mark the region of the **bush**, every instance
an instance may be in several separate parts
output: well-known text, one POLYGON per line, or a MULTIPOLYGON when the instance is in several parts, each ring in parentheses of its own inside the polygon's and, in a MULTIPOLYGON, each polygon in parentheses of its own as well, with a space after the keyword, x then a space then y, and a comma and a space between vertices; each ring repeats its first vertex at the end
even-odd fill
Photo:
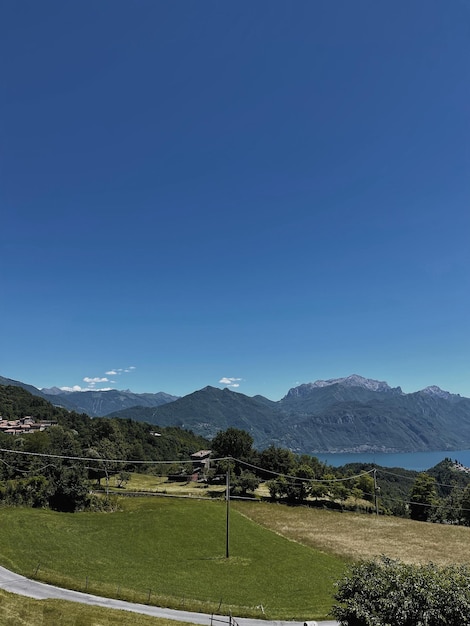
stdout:
POLYGON ((108 496, 102 496, 94 494, 90 494, 88 498, 86 509, 95 512, 113 512, 121 510, 118 497, 114 495, 108 496))
POLYGON ((460 626, 470 625, 470 568, 466 566, 453 566, 439 567, 431 563, 423 566, 406 564, 384 557, 354 565, 342 580, 337 583, 337 591, 335 598, 342 604, 333 606, 333 614, 343 626, 460 626))

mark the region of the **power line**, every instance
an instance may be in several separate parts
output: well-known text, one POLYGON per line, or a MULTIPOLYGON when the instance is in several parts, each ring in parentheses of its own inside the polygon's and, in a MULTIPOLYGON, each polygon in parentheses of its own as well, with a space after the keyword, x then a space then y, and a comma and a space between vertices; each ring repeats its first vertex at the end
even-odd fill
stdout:
POLYGON ((374 470, 369 470, 362 472, 359 474, 348 477, 340 478, 316 479, 314 478, 302 477, 285 474, 271 470, 268 470, 263 468, 238 459, 232 459, 242 465, 257 470, 262 473, 268 473, 278 477, 282 477, 293 480, 297 481, 301 481, 317 483, 322 483, 345 482, 349 481, 354 480, 362 476, 371 474, 374 470))
POLYGON ((62 455, 51 454, 5 449, 0 448, 0 452, 36 457, 52 458, 56 459, 67 460, 93 462, 122 463, 123 464, 148 464, 152 465, 161 464, 179 464, 192 463, 191 460, 161 460, 157 461, 147 460, 111 459, 106 458, 86 457, 62 455))

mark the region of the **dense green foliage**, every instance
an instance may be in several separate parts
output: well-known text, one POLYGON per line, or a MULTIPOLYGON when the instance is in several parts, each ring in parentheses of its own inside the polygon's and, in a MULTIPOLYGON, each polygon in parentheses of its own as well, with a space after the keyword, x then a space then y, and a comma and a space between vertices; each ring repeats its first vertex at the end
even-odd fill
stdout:
POLYGON ((348 573, 339 583, 336 598, 341 604, 335 606, 334 614, 343 626, 464 626, 470 624, 470 568, 466 566, 449 566, 440 568, 432 564, 422 566, 418 565, 406 564, 383 557, 382 559, 363 562, 353 565, 348 573))
POLYGON ((188 461, 190 454, 200 448, 208 448, 208 440, 177 427, 165 427, 155 432, 155 427, 130 420, 94 418, 59 408, 17 386, 0 386, 0 414, 9 420, 29 415, 39 420, 49 420, 58 423, 44 431, 16 435, 0 433, 0 448, 13 452, 3 452, 0 467, 0 500, 8 504, 21 504, 35 507, 48 506, 58 510, 72 511, 97 506, 101 508, 102 503, 89 496, 89 479, 101 479, 137 468, 149 470, 156 469, 153 465, 132 464, 133 460, 150 462, 163 460, 188 461), (89 462, 77 461, 78 457, 88 457, 89 462), (75 457, 68 459, 59 459, 54 456, 75 457), (121 462, 111 462, 103 459, 112 459, 121 462))
POLYGON ((233 457, 237 459, 244 459, 251 453, 254 440, 252 436, 247 432, 243 430, 231 427, 224 431, 219 431, 212 441, 212 448, 216 457, 233 457))
POLYGON ((431 515, 432 507, 435 507, 438 503, 436 483, 435 478, 424 472, 422 472, 416 477, 410 493, 410 515, 411 519, 422 521, 427 521, 431 515))
POLYGON ((189 455, 199 448, 208 448, 207 440, 179 427, 156 428, 148 424, 128 420, 105 418, 91 418, 85 414, 81 414, 54 406, 47 401, 31 394, 20 387, 0 385, 0 414, 6 419, 13 419, 30 415, 41 420, 52 420, 57 422, 59 426, 43 432, 13 438, 0 432, 0 443, 3 448, 23 449, 30 452, 82 456, 86 450, 96 449, 101 456, 126 460, 187 460, 189 455))
POLYGON ((68 413, 62 409, 56 407, 42 398, 32 394, 21 387, 10 385, 0 385, 0 415, 5 419, 14 419, 28 415, 32 415, 37 418, 43 420, 55 420, 68 413))

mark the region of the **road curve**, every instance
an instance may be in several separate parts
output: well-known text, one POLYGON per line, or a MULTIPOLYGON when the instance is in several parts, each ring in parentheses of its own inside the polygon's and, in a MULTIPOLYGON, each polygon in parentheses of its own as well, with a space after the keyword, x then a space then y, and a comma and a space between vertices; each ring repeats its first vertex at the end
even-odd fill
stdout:
MULTIPOLYGON (((57 599, 70 601, 112 609, 123 610, 145 614, 151 616, 209 626, 212 617, 207 614, 163 608, 92 595, 85 593, 61 588, 29 579, 0 566, 0 588, 13 593, 37 599, 57 599)), ((303 622, 272 621, 244 618, 235 618, 238 626, 303 626, 303 622)), ((317 623, 322 626, 340 626, 337 621, 323 621, 317 623)), ((213 616, 220 620, 229 620, 223 616, 213 616)))

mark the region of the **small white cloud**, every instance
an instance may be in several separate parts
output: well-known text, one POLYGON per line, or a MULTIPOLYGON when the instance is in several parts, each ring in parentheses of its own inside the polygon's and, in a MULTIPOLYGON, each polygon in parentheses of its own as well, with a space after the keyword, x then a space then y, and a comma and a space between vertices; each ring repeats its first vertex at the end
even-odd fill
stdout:
POLYGON ((97 383, 109 382, 109 379, 106 377, 93 377, 95 378, 88 377, 84 377, 83 380, 85 382, 93 385, 97 383))
POLYGON ((233 387, 236 388, 240 386, 238 381, 242 381, 242 378, 230 377, 222 377, 219 381, 220 384, 223 384, 229 387, 233 387))
POLYGON ((129 373, 135 370, 137 368, 134 366, 128 366, 130 367, 122 368, 113 368, 112 370, 105 372, 106 374, 111 376, 120 375, 123 373, 129 373))
POLYGON ((94 377, 86 376, 82 379, 87 385, 85 388, 78 385, 62 387, 61 390, 66 391, 107 391, 112 390, 112 387, 101 388, 97 388, 97 385, 104 383, 117 384, 116 380, 108 378, 109 377, 121 376, 124 373, 129 373, 135 370, 136 366, 130 366, 126 368, 112 368, 105 372, 105 376, 98 376, 94 377))

